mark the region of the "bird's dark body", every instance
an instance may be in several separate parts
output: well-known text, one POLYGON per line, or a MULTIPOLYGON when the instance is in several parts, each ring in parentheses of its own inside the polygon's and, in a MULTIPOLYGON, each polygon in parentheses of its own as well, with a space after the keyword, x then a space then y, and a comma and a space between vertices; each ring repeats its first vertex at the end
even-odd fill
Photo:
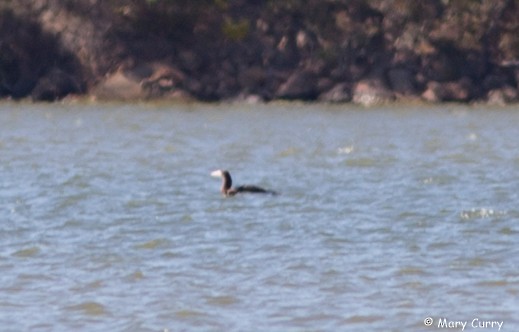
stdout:
POLYGON ((222 176, 222 184, 221 191, 224 196, 233 196, 239 193, 254 193, 265 194, 278 195, 275 191, 265 189, 258 186, 252 185, 243 185, 232 188, 232 179, 229 172, 225 170, 219 170, 212 173, 213 176, 222 176))

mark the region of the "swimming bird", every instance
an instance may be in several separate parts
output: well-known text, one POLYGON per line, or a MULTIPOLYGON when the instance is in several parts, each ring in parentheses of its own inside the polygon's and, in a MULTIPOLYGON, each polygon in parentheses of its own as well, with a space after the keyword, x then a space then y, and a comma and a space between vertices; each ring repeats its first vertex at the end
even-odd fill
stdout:
POLYGON ((230 173, 226 170, 216 170, 211 172, 211 176, 216 177, 222 177, 222 184, 221 191, 223 195, 227 197, 236 195, 238 193, 255 193, 266 194, 277 195, 277 192, 270 190, 265 189, 254 185, 244 185, 233 188, 232 185, 232 179, 230 173))

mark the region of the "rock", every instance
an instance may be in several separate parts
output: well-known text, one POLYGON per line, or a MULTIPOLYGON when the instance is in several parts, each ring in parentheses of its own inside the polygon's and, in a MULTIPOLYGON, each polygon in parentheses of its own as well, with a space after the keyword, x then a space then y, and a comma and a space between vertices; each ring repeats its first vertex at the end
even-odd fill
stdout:
POLYGON ((82 92, 81 86, 72 75, 69 74, 58 68, 52 68, 47 74, 40 78, 31 93, 32 99, 38 101, 54 101, 62 98, 70 94, 76 94, 82 92))
POLYGON ((472 97, 474 88, 471 80, 467 78, 463 78, 453 82, 441 83, 434 81, 428 82, 426 90, 422 94, 422 98, 427 101, 432 102, 452 101, 463 102, 468 101, 472 97))
POLYGON ((487 94, 487 101, 489 105, 503 106, 509 103, 514 102, 518 100, 518 90, 510 86, 506 86, 501 88, 497 89, 490 90, 487 94))
POLYGON ((346 32, 350 32, 352 28, 352 20, 350 16, 346 10, 340 10, 342 11, 338 11, 335 15, 335 24, 338 29, 343 31, 346 32))
POLYGON ((483 80, 479 83, 483 91, 497 90, 504 86, 508 84, 507 80, 508 81, 506 76, 500 73, 489 73, 489 74, 485 76, 483 80))
POLYGON ((261 86, 265 84, 266 79, 266 74, 264 69, 259 66, 254 66, 249 68, 245 68, 239 72, 238 77, 238 82, 242 88, 249 91, 261 86))
POLYGON ((202 83, 198 80, 191 77, 188 77, 184 83, 184 86, 187 91, 193 95, 197 96, 201 94, 204 87, 202 83))
POLYGON ((300 30, 296 35, 296 44, 299 49, 301 49, 308 48, 313 46, 308 33, 306 31, 300 30))
POLYGON ((327 77, 322 77, 317 80, 317 85, 316 87, 319 94, 326 92, 334 87, 336 83, 334 81, 327 77))
POLYGON ((317 96, 317 78, 315 74, 310 71, 306 70, 296 70, 278 89, 276 95, 277 98, 293 100, 296 99, 309 100, 314 100, 317 96))
POLYGON ((514 1, 499 1, 494 7, 489 2, 473 1, 468 9, 446 0, 414 1, 395 0, 373 1, 358 0, 298 1, 160 1, 152 0, 120 1, 82 0, 70 1, 48 0, 0 0, 0 97, 17 99, 31 95, 38 100, 52 100, 93 87, 89 92, 102 99, 149 99, 190 95, 202 101, 232 100, 236 96, 254 100, 259 96, 265 100, 280 98, 339 102, 352 100, 360 104, 369 105, 390 101, 396 98, 407 100, 421 94, 424 100, 466 102, 476 99, 501 104, 516 100, 519 77, 519 65, 514 27, 519 8, 514 1))
POLYGON ((146 93, 143 89, 140 82, 127 76, 122 71, 118 71, 108 76, 104 81, 103 81, 93 88, 92 95, 96 98, 102 100, 130 100, 143 99, 147 97, 146 93))
POLYGON ((271 60, 273 65, 278 66, 282 68, 293 68, 295 64, 299 63, 301 57, 298 50, 296 43, 295 36, 288 34, 282 36, 276 46, 276 51, 273 55, 271 60))
POLYGON ((151 63, 141 67, 148 67, 150 70, 148 75, 142 78, 141 84, 143 89, 144 89, 150 98, 160 98, 170 91, 173 91, 177 87, 182 85, 186 78, 183 72, 171 65, 163 63, 151 63))
POLYGON ((439 102, 441 101, 442 95, 441 90, 442 90, 440 82, 432 81, 427 83, 427 87, 423 93, 422 93, 421 97, 426 101, 434 103, 439 102))
POLYGON ((222 99, 227 99, 235 95, 239 92, 239 87, 236 78, 228 75, 221 75, 221 77, 216 84, 216 88, 213 92, 215 100, 222 99))
POLYGON ((446 45, 438 46, 439 50, 425 57, 423 61, 424 66, 423 70, 428 79, 440 82, 447 82, 459 79, 463 63, 465 60, 462 53, 453 46, 448 44, 446 45))
POLYGON ((203 59, 198 54, 193 51, 189 50, 184 50, 179 53, 179 60, 182 68, 188 71, 189 72, 197 72, 203 65, 203 59))
POLYGON ((296 45, 299 50, 309 52, 313 52, 318 44, 317 37, 313 34, 308 31, 300 30, 296 35, 296 45))
POLYGON ((371 106, 386 103, 394 100, 394 96, 392 92, 388 89, 385 83, 380 79, 374 78, 376 79, 365 79, 360 81, 355 84, 353 91, 352 99, 354 103, 359 104, 365 106, 371 106))
POLYGON ((392 89, 395 93, 400 94, 406 96, 411 95, 415 95, 417 92, 415 84, 415 80, 414 76, 411 71, 405 68, 391 68, 387 74, 389 83, 392 89))
POLYGON ((174 89, 162 95, 162 98, 169 101, 179 102, 183 103, 190 102, 194 102, 196 99, 188 92, 182 89, 174 89))
POLYGON ((259 104, 263 103, 265 101, 260 95, 254 94, 246 94, 242 93, 235 97, 230 99, 229 102, 233 103, 242 104, 252 105, 259 104))
POLYGON ((163 97, 168 99, 172 96, 171 92, 179 91, 178 87, 184 84, 186 77, 183 73, 175 67, 169 64, 160 62, 147 63, 139 64, 132 68, 123 70, 121 69, 107 77, 93 89, 92 95, 99 99, 133 100, 138 99, 161 98, 163 97))
POLYGON ((346 83, 338 83, 329 90, 321 94, 318 99, 320 101, 332 103, 338 103, 347 102, 351 101, 351 87, 346 83))

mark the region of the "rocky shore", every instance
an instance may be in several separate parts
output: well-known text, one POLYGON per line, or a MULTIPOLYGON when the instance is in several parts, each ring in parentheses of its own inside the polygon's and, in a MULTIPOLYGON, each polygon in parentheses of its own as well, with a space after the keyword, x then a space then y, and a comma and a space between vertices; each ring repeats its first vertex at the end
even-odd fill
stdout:
POLYGON ((260 102, 280 99, 329 102, 334 103, 351 102, 368 106, 396 101, 455 102, 485 102, 501 105, 519 101, 519 0, 426 0, 290 0, 286 1, 236 0, 109 0, 4 0, 0 6, 0 98, 11 99, 30 98, 37 101, 54 101, 70 96, 87 96, 96 100, 146 100, 153 99, 260 102))

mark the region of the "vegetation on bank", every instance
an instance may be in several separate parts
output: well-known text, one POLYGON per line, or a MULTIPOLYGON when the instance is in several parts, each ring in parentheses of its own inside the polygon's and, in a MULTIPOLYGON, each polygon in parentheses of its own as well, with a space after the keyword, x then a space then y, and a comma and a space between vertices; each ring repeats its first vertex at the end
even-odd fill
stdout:
POLYGON ((71 94, 85 94, 107 99, 179 98, 183 99, 268 101, 274 99, 314 100, 371 104, 396 100, 454 101, 465 102, 479 100, 502 104, 518 101, 519 63, 519 0, 290 0, 284 1, 262 0, 66 0, 4 0, 0 6, 0 98, 32 98, 36 100, 56 100, 71 94))

